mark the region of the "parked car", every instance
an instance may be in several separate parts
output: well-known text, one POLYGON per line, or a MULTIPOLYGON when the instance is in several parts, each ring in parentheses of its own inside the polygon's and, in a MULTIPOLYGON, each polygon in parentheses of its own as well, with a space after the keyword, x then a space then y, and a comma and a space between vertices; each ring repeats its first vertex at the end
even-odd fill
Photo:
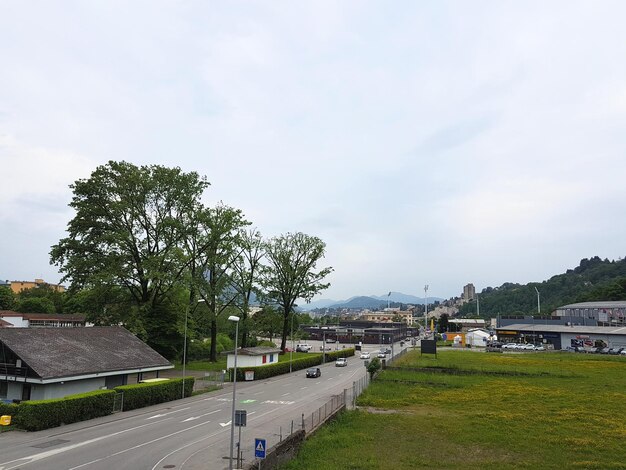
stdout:
POLYGON ((321 377, 321 372, 320 368, 308 368, 306 372, 306 377, 309 378, 314 378, 321 377))
POLYGON ((612 349, 611 347, 608 353, 608 354, 612 355, 616 355, 620 354, 620 349, 622 348, 617 348, 613 347, 612 349))
POLYGON ((335 343, 336 341, 336 339, 328 338, 324 341, 327 343, 335 343))
POLYGON ((535 351, 545 351, 545 347, 543 345, 539 344, 540 345, 535 345, 534 348, 535 351))
POLYGON ((370 352, 361 352, 360 357, 360 359, 370 359, 371 356, 370 352))
POLYGON ((377 353, 377 357, 380 358, 386 358, 386 355, 384 351, 380 351, 377 353))
POLYGON ((609 354, 610 350, 609 346, 604 348, 598 348, 598 350, 597 352, 601 354, 609 354))
POLYGON ((327 345, 322 345, 324 346, 320 346, 320 351, 331 351, 332 349, 332 347, 327 345))
POLYGON ((312 348, 312 346, 306 343, 301 343, 296 345, 296 352, 309 352, 312 348))
POLYGON ((390 348, 386 347, 388 348, 384 348, 383 351, 386 354, 391 354, 391 352, 392 352, 390 348))
POLYGON ((620 355, 626 355, 626 348, 622 348, 620 352, 620 355))
POLYGON ((345 358, 338 358, 335 363, 335 366, 338 367, 344 367, 348 365, 347 359, 345 358))

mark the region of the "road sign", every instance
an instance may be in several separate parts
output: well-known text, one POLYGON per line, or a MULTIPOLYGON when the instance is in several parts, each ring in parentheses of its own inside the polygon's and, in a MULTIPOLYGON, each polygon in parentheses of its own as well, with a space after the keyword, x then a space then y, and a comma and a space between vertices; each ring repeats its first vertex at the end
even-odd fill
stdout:
POLYGON ((247 414, 246 410, 235 410, 235 423, 234 421, 235 426, 244 427, 246 426, 247 420, 247 414))
POLYGON ((264 439, 255 438, 255 456, 256 458, 265 459, 266 457, 266 440, 264 439))

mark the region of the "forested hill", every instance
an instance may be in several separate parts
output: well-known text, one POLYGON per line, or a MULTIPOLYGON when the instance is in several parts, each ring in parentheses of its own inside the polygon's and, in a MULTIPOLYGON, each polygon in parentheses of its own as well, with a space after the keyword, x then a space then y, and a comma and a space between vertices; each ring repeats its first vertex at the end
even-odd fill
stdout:
MULTIPOLYGON (((578 302, 601 300, 626 300, 626 259, 620 259, 615 261, 603 260, 596 256, 590 259, 582 259, 579 266, 562 274, 556 275, 546 281, 538 283, 531 283, 524 285, 512 283, 506 283, 496 288, 488 287, 479 294, 480 317, 494 317, 499 314, 504 315, 537 314, 537 296, 535 288, 540 291, 541 315, 547 315, 554 311, 557 307, 568 304, 578 302)), ((460 309, 459 316, 476 316, 476 302, 470 302, 460 309)))

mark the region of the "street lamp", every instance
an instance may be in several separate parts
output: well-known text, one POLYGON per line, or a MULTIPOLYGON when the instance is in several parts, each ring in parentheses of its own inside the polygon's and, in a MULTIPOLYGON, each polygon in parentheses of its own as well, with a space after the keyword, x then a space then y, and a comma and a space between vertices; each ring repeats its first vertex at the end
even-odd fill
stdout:
POLYGON ((535 290, 537 295, 537 301, 538 315, 541 315, 540 302, 540 294, 537 288, 538 287, 534 287, 535 290))
POLYGON ((293 328, 293 322, 294 312, 291 312, 291 341, 290 360, 290 373, 292 372, 292 368, 293 352, 294 347, 293 328))
POLYGON ((235 343, 234 357, 233 378, 233 391, 232 402, 231 425, 230 448, 229 470, 233 470, 233 461, 234 439, 235 408, 236 405, 235 400, 236 391, 237 371, 237 358, 238 336, 238 326, 240 318, 236 316, 232 315, 228 317, 229 321, 235 322, 236 326, 235 343))
POLYGON ((427 320, 428 308, 428 303, 427 290, 428 292, 429 285, 425 285, 424 289, 425 295, 425 321, 424 336, 426 339, 426 332, 428 324, 427 320))
MULTIPOLYGON (((186 307, 185 313, 184 334, 183 360, 182 377, 182 398, 186 397, 185 396, 185 385, 186 363, 187 337, 187 329, 189 309, 189 302, 186 307)), ((206 301, 203 299, 199 299, 196 303, 201 303, 206 301)))

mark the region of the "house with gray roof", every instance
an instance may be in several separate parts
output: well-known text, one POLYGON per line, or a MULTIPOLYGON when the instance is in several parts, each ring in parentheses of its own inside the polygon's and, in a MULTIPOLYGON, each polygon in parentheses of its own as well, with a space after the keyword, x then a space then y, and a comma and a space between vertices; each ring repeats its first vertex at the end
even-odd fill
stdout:
POLYGON ((0 399, 5 401, 16 400, 34 400, 56 398, 101 389, 107 389, 126 384, 130 375, 137 374, 139 381, 143 373, 159 371, 174 368, 171 363, 123 327, 107 327, 71 328, 0 328, 0 399))

